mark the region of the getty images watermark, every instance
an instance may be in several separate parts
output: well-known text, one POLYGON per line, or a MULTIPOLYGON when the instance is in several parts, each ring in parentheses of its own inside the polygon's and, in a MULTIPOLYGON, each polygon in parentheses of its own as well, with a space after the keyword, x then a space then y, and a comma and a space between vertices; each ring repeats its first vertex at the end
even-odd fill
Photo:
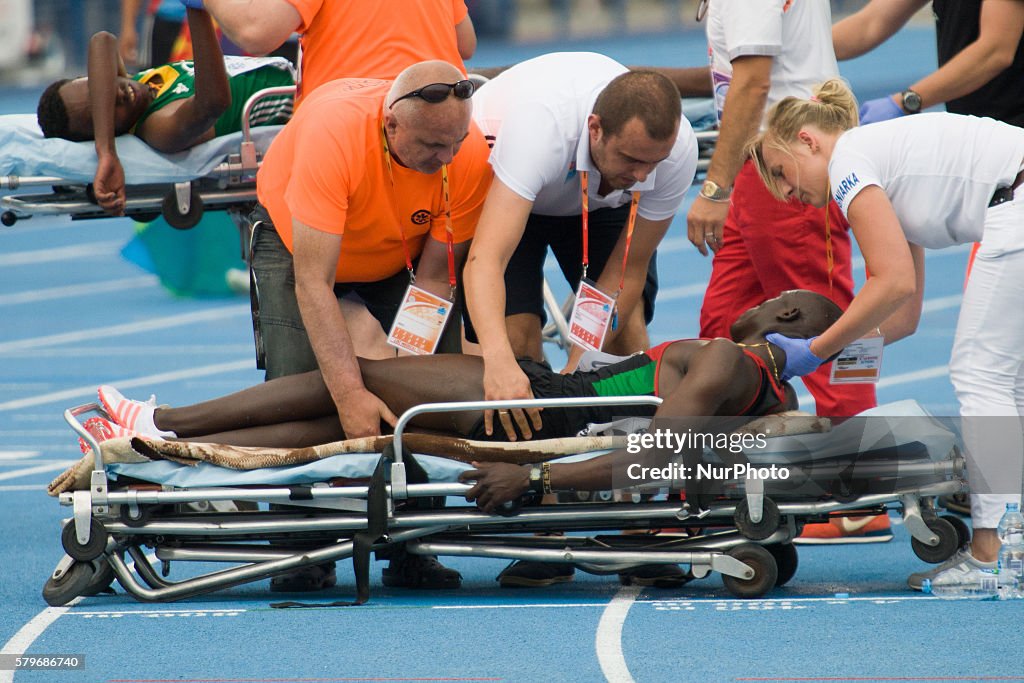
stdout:
POLYGON ((743 458, 728 457, 754 453, 767 448, 768 434, 759 432, 733 433, 673 429, 659 427, 646 432, 626 435, 626 452, 631 455, 643 456, 638 461, 629 463, 625 469, 626 477, 632 484, 697 480, 714 481, 751 480, 755 479, 780 481, 790 479, 790 467, 773 463, 762 466, 748 462, 743 458), (703 452, 708 450, 725 456, 724 462, 709 462, 697 458, 690 465, 677 459, 688 452, 703 452))

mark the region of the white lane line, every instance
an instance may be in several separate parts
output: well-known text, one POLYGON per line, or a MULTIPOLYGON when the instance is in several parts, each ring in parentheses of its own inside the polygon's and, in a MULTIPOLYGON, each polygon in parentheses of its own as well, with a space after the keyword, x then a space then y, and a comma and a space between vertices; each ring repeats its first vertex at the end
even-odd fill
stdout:
POLYGON ((73 332, 17 340, 0 344, 0 353, 34 348, 34 347, 82 342, 122 335, 140 333, 210 321, 221 321, 227 316, 250 316, 249 305, 233 304, 212 309, 172 316, 167 316, 131 323, 106 326, 73 332))
POLYGON ((125 278, 93 283, 37 289, 10 294, 0 295, 0 306, 17 305, 59 299, 88 296, 135 289, 150 286, 155 286, 159 283, 159 279, 153 275, 141 277, 125 278))
POLYGON ((0 473, 0 481, 7 480, 44 472, 50 472, 58 470, 64 470, 78 461, 69 459, 68 460, 60 461, 23 469, 0 473))
MULTIPOLYGON (((252 359, 241 360, 203 366, 191 369, 154 374, 133 379, 116 381, 111 383, 122 389, 127 389, 142 386, 147 386, 160 383, 201 377, 249 369, 255 367, 252 359)), ((27 407, 84 398, 96 400, 96 385, 89 385, 32 397, 0 403, 0 412, 15 410, 27 407)))
POLYGON ((0 451, 0 461, 15 460, 20 460, 34 458, 42 453, 39 451, 0 451))
POLYGON ((472 605, 432 605, 430 609, 460 610, 477 609, 514 609, 537 608, 557 608, 606 607, 607 603, 602 602, 596 603, 545 603, 523 604, 494 604, 472 605))
POLYGON ((602 614, 595 637, 595 647, 598 661, 607 681, 614 683, 633 683, 634 679, 629 672, 622 649, 622 628, 630 608, 641 591, 641 586, 624 586, 615 595, 602 614))
POLYGON ((18 252, 0 255, 0 267, 38 264, 57 261, 81 261, 98 256, 116 256, 125 244, 125 240, 112 240, 79 245, 39 250, 18 252))
POLYGON ((44 491, 48 489, 47 485, 40 484, 36 485, 0 485, 0 492, 11 492, 34 491, 44 491))
MULTIPOLYGON (((33 642, 52 624, 72 607, 82 600, 82 597, 77 597, 63 607, 48 607, 38 614, 21 628, 0 650, 0 654, 20 655, 26 653, 33 642)), ((16 670, 0 670, 0 683, 13 683, 16 670)))

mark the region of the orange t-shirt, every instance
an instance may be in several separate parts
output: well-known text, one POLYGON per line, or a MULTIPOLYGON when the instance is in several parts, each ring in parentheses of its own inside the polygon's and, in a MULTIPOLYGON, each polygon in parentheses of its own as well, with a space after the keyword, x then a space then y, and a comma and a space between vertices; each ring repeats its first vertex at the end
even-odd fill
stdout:
MULTIPOLYGON (((445 244, 446 232, 441 170, 430 175, 414 171, 392 162, 394 188, 385 161, 381 128, 383 104, 392 82, 367 79, 340 79, 326 84, 313 93, 273 141, 257 176, 258 200, 266 208, 284 244, 292 251, 292 218, 320 231, 343 235, 336 282, 377 282, 406 268, 400 225, 414 260, 421 252, 428 235, 445 244)), ((459 243, 472 238, 491 179, 488 145, 475 123, 448 169, 454 242, 459 243)))
POLYGON ((298 29, 302 51, 301 76, 296 105, 307 95, 325 83, 340 78, 362 77, 392 80, 406 67, 425 60, 440 59, 453 64, 465 73, 465 67, 457 46, 455 27, 468 16, 465 0, 287 0, 301 15, 301 23, 298 29))

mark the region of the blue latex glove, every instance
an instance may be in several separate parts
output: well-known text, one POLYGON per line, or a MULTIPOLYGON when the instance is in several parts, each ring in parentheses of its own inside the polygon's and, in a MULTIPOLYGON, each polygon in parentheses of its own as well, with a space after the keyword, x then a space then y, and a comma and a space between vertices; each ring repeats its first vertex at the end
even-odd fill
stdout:
POLYGON ((189 8, 201 10, 205 10, 204 4, 203 0, 178 0, 187 8, 189 8))
POLYGON ((780 378, 785 382, 794 377, 807 375, 814 371, 825 361, 814 354, 810 351, 810 344, 817 336, 808 339, 790 338, 777 333, 770 333, 764 338, 782 349, 786 355, 786 363, 780 378))
POLYGON ((859 112, 860 122, 863 125, 898 118, 906 114, 900 106, 889 96, 870 100, 864 102, 859 112))

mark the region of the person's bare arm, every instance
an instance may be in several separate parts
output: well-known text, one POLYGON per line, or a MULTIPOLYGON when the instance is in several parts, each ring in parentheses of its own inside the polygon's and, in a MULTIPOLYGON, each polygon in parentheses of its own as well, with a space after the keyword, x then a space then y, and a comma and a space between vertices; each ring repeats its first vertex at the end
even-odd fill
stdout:
POLYGON ((172 153, 184 150, 213 137, 213 127, 217 120, 231 105, 230 86, 223 56, 210 15, 205 11, 188 8, 187 15, 193 43, 195 79, 195 93, 193 97, 182 101, 179 106, 158 111, 145 120, 136 133, 149 144, 164 153, 172 153))
POLYGON ((247 52, 254 55, 264 55, 280 47, 302 25, 302 19, 297 9, 285 0, 205 0, 205 7, 216 19, 222 30, 233 42, 247 52))
POLYGON ((712 97, 713 91, 709 66, 697 67, 671 67, 649 66, 630 66, 630 71, 651 71, 661 74, 673 82, 679 90, 682 97, 712 97))
POLYGON ((910 249, 916 276, 916 289, 914 294, 910 297, 891 315, 877 328, 883 336, 886 344, 890 344, 912 335, 917 329, 920 319, 923 305, 925 269, 924 264, 924 248, 917 245, 911 244, 910 249))
MULTIPOLYGON (((655 421, 661 418, 685 419, 686 428, 696 431, 705 428, 742 381, 742 355, 731 342, 721 340, 708 344, 691 356, 684 376, 655 412, 655 421)), ((630 453, 624 448, 611 453, 577 463, 554 464, 550 466, 551 487, 555 490, 579 490, 590 491, 611 489, 617 472, 625 481, 625 474, 630 464, 641 462, 646 466, 658 466, 661 453, 630 453)), ((476 483, 466 494, 466 500, 476 500, 479 507, 488 512, 526 492, 529 488, 528 467, 499 463, 474 463, 475 469, 460 474, 460 481, 476 483)), ((678 430, 681 424, 674 422, 670 425, 678 430)))
POLYGON ((97 155, 97 169, 94 175, 93 188, 97 202, 107 213, 117 216, 123 215, 126 200, 124 173, 115 146, 115 115, 117 92, 117 77, 123 68, 117 49, 117 39, 109 32, 99 32, 90 39, 88 54, 89 100, 93 126, 94 142, 97 155))
MULTIPOLYGON (((1024 0, 984 0, 981 4, 979 36, 939 69, 909 86, 921 96, 923 108, 950 101, 973 92, 990 81, 1012 64, 1019 44, 1024 34, 1024 0)), ((895 95, 898 104, 902 104, 902 97, 895 95)))
MULTIPOLYGON (((623 287, 616 304, 618 318, 621 323, 637 306, 643 306, 642 296, 650 260, 667 231, 672 219, 654 221, 638 216, 625 268, 623 287)), ((623 273, 622 262, 625 251, 627 232, 624 227, 617 244, 608 258, 601 275, 596 283, 601 291, 614 294, 618 289, 620 277, 623 273)), ((574 345, 570 350, 567 364, 563 372, 574 370, 583 354, 583 348, 574 345)), ((615 330, 609 329, 605 342, 606 349, 618 335, 620 328, 615 330)))
POLYGON ((918 11, 927 4, 929 0, 873 0, 858 11, 834 24, 832 30, 832 37, 836 58, 841 61, 857 57, 877 47, 897 32, 918 11))
MULTIPOLYGON (((447 249, 447 244, 428 236, 424 245, 416 270, 416 285, 436 295, 448 298, 451 291, 449 276, 447 249)), ((470 241, 453 245, 454 268, 457 274, 470 248, 470 241)))
POLYGON ((477 38, 471 17, 467 14, 465 18, 455 26, 457 45, 460 56, 465 60, 472 58, 475 53, 477 45, 477 38))
POLYGON ((293 255, 296 296, 302 319, 324 380, 334 401, 344 432, 348 438, 379 435, 381 418, 393 426, 397 418, 380 399, 365 388, 351 339, 333 290, 343 236, 319 231, 293 218, 293 255))
MULTIPOLYGON (((773 59, 767 56, 742 56, 732 61, 733 75, 725 100, 720 130, 706 176, 720 187, 730 189, 745 160, 745 148, 749 140, 756 134, 764 112, 770 86, 770 77, 773 59)), ((706 244, 716 251, 720 243, 729 206, 729 202, 714 202, 699 196, 693 203, 687 217, 689 239, 703 255, 707 255, 706 244)))
POLYGON ((119 36, 119 52, 123 61, 132 64, 137 64, 139 60, 138 53, 138 31, 137 26, 139 13, 143 0, 121 0, 121 26, 119 36))
MULTIPOLYGON (((917 294, 918 281, 923 282, 923 272, 918 274, 914 257, 896 215, 888 198, 880 187, 873 185, 864 189, 851 201, 848 212, 851 227, 871 275, 857 294, 847 309, 834 324, 810 344, 810 351, 819 358, 829 358, 857 339, 869 334, 917 294)), ((923 269, 923 258, 919 265, 923 269)))
MULTIPOLYGON (((518 365, 508 337, 505 321, 506 300, 504 278, 505 269, 523 234, 533 203, 517 194, 495 177, 488 193, 469 254, 464 273, 467 308, 477 334, 485 364, 484 379, 485 400, 520 399, 532 398, 529 381, 518 365)), ((501 415, 509 440, 515 440, 515 432, 506 412, 501 415)), ((511 415, 521 427, 530 427, 522 410, 514 410, 511 415)), ((493 430, 493 411, 485 411, 485 430, 490 435, 493 430)), ((531 410, 529 414, 534 427, 539 429, 541 424, 539 411, 531 410)))

